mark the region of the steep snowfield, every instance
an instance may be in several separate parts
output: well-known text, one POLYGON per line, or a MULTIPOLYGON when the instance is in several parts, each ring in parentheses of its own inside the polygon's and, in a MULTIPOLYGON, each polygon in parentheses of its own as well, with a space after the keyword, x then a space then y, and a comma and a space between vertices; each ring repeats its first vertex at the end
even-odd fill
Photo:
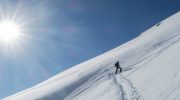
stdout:
POLYGON ((143 33, 138 37, 110 51, 71 68, 53 77, 48 80, 33 87, 8 97, 3 100, 65 100, 144 100, 180 100, 180 36, 180 11, 174 15, 163 21, 162 21, 160 25, 156 25, 143 33), (115 69, 113 64, 117 61, 120 61, 121 67, 123 68, 123 72, 118 74, 114 74, 115 69))

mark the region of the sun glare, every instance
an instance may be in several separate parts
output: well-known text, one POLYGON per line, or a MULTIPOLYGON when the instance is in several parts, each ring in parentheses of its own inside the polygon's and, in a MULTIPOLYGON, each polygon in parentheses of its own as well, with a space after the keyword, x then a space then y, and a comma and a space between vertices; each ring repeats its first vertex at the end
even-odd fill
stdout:
POLYGON ((14 41, 15 40, 16 40, 20 37, 21 31, 19 27, 16 23, 9 21, 3 21, 1 22, 0 23, 0 42, 5 42, 6 44, 6 42, 10 43, 14 41))

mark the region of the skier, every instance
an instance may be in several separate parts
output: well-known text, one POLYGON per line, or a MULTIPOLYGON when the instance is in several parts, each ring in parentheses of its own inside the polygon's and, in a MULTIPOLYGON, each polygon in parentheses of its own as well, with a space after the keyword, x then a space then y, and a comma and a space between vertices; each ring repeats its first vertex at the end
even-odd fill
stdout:
POLYGON ((117 74, 119 68, 120 72, 122 72, 122 67, 121 69, 120 65, 118 60, 115 64, 116 70, 115 74, 117 74))

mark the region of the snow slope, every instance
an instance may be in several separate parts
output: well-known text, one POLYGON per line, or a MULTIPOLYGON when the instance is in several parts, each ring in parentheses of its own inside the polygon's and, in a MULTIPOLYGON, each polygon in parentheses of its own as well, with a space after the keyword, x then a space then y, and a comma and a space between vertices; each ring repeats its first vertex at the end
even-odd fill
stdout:
POLYGON ((146 31, 136 38, 112 50, 94 58, 73 67, 33 87, 3 99, 6 100, 180 100, 180 36, 180 11, 174 15, 161 22, 159 26, 156 25, 146 31), (123 72, 118 74, 114 74, 115 69, 113 64, 117 61, 120 61, 121 67, 123 68, 123 72))

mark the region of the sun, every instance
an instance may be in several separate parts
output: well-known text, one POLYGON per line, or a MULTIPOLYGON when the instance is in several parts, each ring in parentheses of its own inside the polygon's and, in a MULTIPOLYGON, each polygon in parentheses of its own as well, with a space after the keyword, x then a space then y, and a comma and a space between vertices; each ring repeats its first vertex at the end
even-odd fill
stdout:
POLYGON ((11 43, 19 38, 20 38, 21 32, 21 30, 19 26, 17 26, 19 25, 12 21, 3 21, 1 22, 0 23, 0 42, 9 43, 11 43))

